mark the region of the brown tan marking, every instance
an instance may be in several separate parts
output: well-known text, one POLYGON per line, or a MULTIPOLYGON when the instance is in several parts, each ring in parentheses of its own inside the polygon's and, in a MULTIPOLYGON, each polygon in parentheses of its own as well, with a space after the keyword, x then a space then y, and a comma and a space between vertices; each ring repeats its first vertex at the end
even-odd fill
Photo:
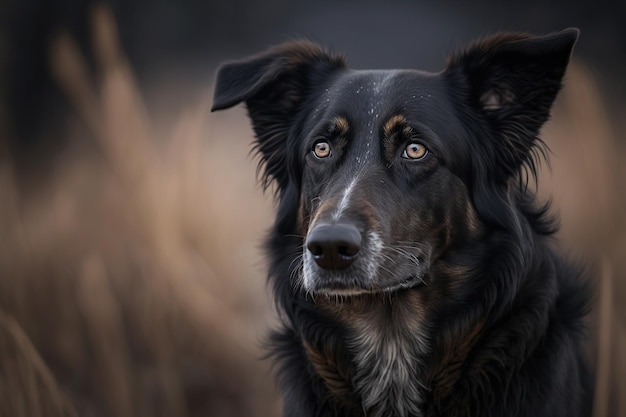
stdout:
POLYGON ((308 230, 308 228, 311 219, 309 210, 307 210, 307 205, 301 197, 298 212, 298 231, 301 236, 305 236, 308 230))
POLYGON ((446 293, 454 293, 460 290, 461 286, 466 280, 471 279, 472 270, 470 266, 464 265, 454 264, 446 262, 439 262, 433 269, 434 274, 439 277, 445 277, 445 283, 442 291, 446 293))
POLYGON ((397 114, 391 117, 388 120, 383 126, 383 139, 384 151, 386 160, 390 162, 395 159, 396 147, 397 146, 396 135, 400 134, 404 137, 411 137, 414 133, 412 128, 408 126, 405 116, 397 114))
POLYGON ((331 122, 330 129, 331 134, 339 136, 345 136, 348 134, 350 126, 346 118, 340 116, 336 116, 338 117, 333 118, 331 122))
POLYGON ((470 232, 473 236, 477 236, 479 233, 481 228, 478 216, 474 207, 468 198, 466 202, 466 216, 468 228, 470 232))
POLYGON ((317 375, 321 378, 329 392, 335 400, 344 406, 349 407, 353 405, 349 400, 355 396, 348 376, 343 373, 337 365, 330 354, 321 351, 315 348, 306 341, 302 341, 307 355, 317 375))
POLYGON ((312 216, 311 221, 308 226, 316 223, 321 216, 325 215, 329 218, 329 213, 332 213, 336 208, 336 204, 332 201, 324 201, 314 210, 314 214, 312 216))
POLYGON ((406 118, 402 115, 395 115, 390 117, 383 127, 383 132, 385 137, 389 137, 395 132, 398 127, 403 127, 406 123, 406 118))
MULTIPOLYGON (((455 337, 450 334, 446 336, 441 347, 443 349, 441 359, 438 366, 432 370, 430 378, 432 382, 432 398, 444 399, 447 401, 453 401, 459 405, 467 401, 467 398, 462 398, 454 392, 455 386, 463 371, 465 362, 472 348, 478 339, 484 327, 484 320, 478 320, 462 337, 455 337)), ((449 407, 451 404, 435 404, 428 415, 435 413, 443 407, 449 407)))

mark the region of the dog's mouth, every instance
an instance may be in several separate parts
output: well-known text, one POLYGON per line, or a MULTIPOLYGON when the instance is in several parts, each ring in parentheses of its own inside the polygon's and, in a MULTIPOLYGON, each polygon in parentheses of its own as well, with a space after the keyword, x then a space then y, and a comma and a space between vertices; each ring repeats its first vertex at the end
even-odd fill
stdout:
POLYGON ((375 287, 363 287, 356 285, 351 286, 339 283, 327 284, 311 290, 308 292, 314 295, 322 295, 332 297, 356 297, 366 295, 387 295, 406 290, 415 290, 427 286, 423 277, 411 276, 390 285, 375 287))
POLYGON ((426 286, 426 284, 423 277, 411 276, 406 279, 393 285, 384 288, 382 291, 388 293, 403 290, 403 289, 420 288, 426 286))

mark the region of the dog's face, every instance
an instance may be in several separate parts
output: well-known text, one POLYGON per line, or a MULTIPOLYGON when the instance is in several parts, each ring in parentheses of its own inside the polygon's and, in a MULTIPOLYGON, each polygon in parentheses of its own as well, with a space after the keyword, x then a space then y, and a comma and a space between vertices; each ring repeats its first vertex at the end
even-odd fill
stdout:
POLYGON ((296 281, 308 292, 338 295, 391 292, 405 288, 427 287, 439 278, 432 272, 455 266, 450 252, 476 240, 489 229, 515 223, 505 215, 511 210, 509 187, 525 168, 533 172, 538 132, 558 91, 578 31, 568 30, 543 37, 513 34, 500 35, 479 42, 465 52, 451 57, 447 69, 438 75, 410 70, 370 71, 347 70, 343 59, 306 42, 289 43, 244 61, 225 65, 219 71, 213 110, 224 109, 245 100, 257 137, 257 147, 264 165, 264 184, 275 181, 280 202, 276 228, 286 236, 301 235, 302 267, 296 281))
POLYGON ((303 122, 303 135, 298 152, 302 175, 299 214, 299 232, 306 237, 303 252, 303 285, 307 291, 331 294, 354 294, 364 292, 381 292, 422 285, 426 280, 429 267, 449 245, 476 225, 466 185, 450 167, 457 165, 452 159, 455 153, 450 147, 464 131, 454 106, 447 98, 448 91, 441 77, 414 71, 351 71, 334 78, 311 104, 311 110, 303 122))

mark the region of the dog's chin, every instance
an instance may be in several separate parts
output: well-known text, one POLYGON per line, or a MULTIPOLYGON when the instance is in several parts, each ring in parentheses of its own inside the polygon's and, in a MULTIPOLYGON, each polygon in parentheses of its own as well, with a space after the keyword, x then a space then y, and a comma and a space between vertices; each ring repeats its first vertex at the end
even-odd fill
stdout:
POLYGON ((422 277, 409 277, 391 285, 366 287, 348 286, 337 285, 329 286, 321 286, 318 288, 314 288, 308 291, 311 294, 325 296, 336 299, 340 301, 346 298, 367 296, 384 295, 390 295, 401 291, 410 290, 416 290, 426 286, 422 277))

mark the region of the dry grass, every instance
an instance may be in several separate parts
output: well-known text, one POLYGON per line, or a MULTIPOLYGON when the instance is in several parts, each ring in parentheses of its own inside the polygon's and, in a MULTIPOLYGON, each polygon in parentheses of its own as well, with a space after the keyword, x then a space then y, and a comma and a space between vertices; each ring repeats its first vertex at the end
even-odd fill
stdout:
MULTIPOLYGON (((68 133, 76 143, 51 178, 42 179, 35 190, 19 190, 9 163, 5 161, 0 174, 0 229, 4 230, 0 250, 0 291, 2 352, 20 351, 16 366, 2 369, 0 389, 16 401, 0 402, 0 416, 71 415, 69 404, 81 415, 114 416, 262 416, 275 414, 277 399, 260 356, 259 342, 271 314, 265 293, 263 264, 249 235, 260 236, 270 211, 253 184, 254 168, 247 157, 247 142, 228 147, 217 139, 208 143, 207 106, 203 102, 182 115, 169 138, 158 145, 151 138, 158 124, 149 120, 127 64, 119 52, 112 21, 106 8, 95 12, 94 38, 102 71, 97 89, 71 39, 62 35, 53 46, 52 69, 88 128, 75 121, 68 122, 68 133), (255 211, 235 200, 244 189, 246 195, 256 195, 255 211), (95 138, 100 152, 91 152, 79 142, 95 138), (56 407, 43 406, 51 401, 56 407)), ((214 126, 212 137, 223 133, 214 126)), ((244 140, 249 131, 238 132, 244 140)))
MULTIPOLYGON (((9 160, 0 162, 0 175, 0 417, 63 416, 278 416, 278 402, 258 345, 273 318, 258 242, 270 220, 271 205, 254 185, 254 166, 247 154, 251 133, 239 111, 209 116, 206 103, 200 103, 183 112, 175 126, 164 126, 149 117, 117 42, 115 28, 108 9, 100 7, 94 11, 94 45, 100 70, 96 77, 90 73, 69 36, 59 36, 51 53, 51 66, 58 81, 74 105, 77 114, 68 121, 67 134, 73 145, 53 173, 33 187, 20 186, 9 160)), ((554 151, 552 174, 544 172, 542 191, 552 194, 562 215, 564 247, 589 259, 599 272, 599 307, 592 323, 598 343, 593 354, 598 369, 595 416, 626 415, 625 316, 626 272, 626 196, 622 184, 626 176, 620 157, 625 154, 611 131, 591 76, 579 64, 570 72, 567 86, 544 135, 554 151)))
POLYGON ((618 138, 613 132, 598 88, 589 70, 580 63, 576 63, 568 71, 566 84, 554 113, 553 121, 544 128, 544 136, 553 153, 551 160, 552 170, 544 169, 540 181, 542 194, 553 198, 555 207, 559 210, 562 226, 559 235, 562 247, 574 257, 587 263, 596 280, 594 311, 590 318, 591 340, 591 362, 595 364, 596 382, 594 417, 615 416, 626 416, 626 383, 622 380, 626 375, 626 308, 623 304, 626 296, 626 190, 622 185, 626 177, 626 168, 621 161, 626 152, 624 138, 618 138))

